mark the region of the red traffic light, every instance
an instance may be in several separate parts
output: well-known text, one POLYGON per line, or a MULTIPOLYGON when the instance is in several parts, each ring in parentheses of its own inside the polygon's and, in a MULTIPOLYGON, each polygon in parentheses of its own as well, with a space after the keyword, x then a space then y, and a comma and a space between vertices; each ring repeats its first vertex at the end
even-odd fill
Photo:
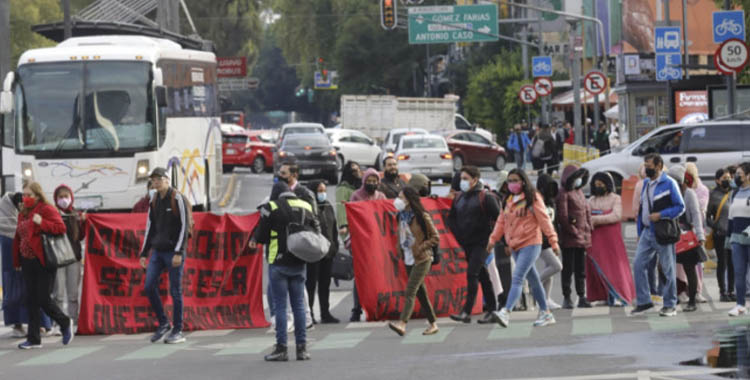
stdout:
POLYGON ((381 26, 387 30, 391 30, 395 28, 397 24, 396 0, 381 0, 381 26))

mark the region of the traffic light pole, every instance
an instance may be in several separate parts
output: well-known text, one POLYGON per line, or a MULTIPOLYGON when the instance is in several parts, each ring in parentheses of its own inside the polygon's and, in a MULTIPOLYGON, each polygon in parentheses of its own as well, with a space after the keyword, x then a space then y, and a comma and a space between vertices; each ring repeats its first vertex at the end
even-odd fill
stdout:
MULTIPOLYGON (((736 111, 736 90, 735 75, 734 73, 731 75, 727 75, 726 78, 727 93, 728 107, 728 116, 733 117, 736 111)), ((730 0, 724 0, 724 10, 731 10, 730 0)))

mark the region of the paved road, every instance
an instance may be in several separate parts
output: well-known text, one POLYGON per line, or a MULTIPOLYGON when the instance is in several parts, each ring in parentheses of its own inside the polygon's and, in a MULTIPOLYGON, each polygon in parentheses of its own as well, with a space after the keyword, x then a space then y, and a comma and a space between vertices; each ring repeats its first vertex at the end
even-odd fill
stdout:
MULTIPOLYGON (((55 380, 72 379, 287 379, 312 377, 322 379, 392 379, 425 378, 443 379, 554 378, 585 379, 591 378, 686 379, 713 378, 706 368, 680 366, 679 362, 703 356, 711 346, 711 341, 717 329, 734 325, 750 325, 750 316, 729 320, 725 312, 733 305, 716 301, 718 290, 714 276, 708 272, 705 277, 704 294, 709 300, 695 313, 679 313, 675 318, 663 318, 654 313, 639 317, 627 317, 628 308, 597 307, 590 309, 560 310, 555 312, 557 324, 541 328, 531 327, 536 311, 513 313, 510 328, 456 323, 446 319, 439 320, 440 334, 428 337, 421 336, 424 320, 413 320, 408 327, 408 335, 402 338, 389 331, 383 323, 343 322, 338 325, 317 325, 308 335, 313 360, 309 362, 264 363, 262 357, 274 343, 273 333, 267 329, 201 331, 189 333, 187 344, 174 346, 148 343, 148 334, 125 336, 78 336, 69 347, 62 347, 59 337, 44 338, 44 349, 23 352, 14 348, 21 340, 9 339, 9 328, 0 328, 0 379, 31 379, 54 376, 55 380)), ((269 191, 272 180, 269 174, 235 173, 238 182, 224 211, 238 213, 251 212, 269 191)), ((352 303, 351 283, 342 283, 332 294, 333 315, 347 321, 352 303)), ((626 224, 624 232, 631 257, 634 249, 634 225, 626 224)), ((557 283, 552 296, 559 302, 561 297, 557 283)), ((483 177, 491 178, 496 174, 487 172, 483 177)))

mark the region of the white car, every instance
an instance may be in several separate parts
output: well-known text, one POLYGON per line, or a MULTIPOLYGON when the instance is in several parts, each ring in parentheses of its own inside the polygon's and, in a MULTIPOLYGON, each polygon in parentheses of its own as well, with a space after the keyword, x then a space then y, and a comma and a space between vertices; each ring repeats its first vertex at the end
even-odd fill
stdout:
POLYGON ((420 134, 416 135, 408 135, 401 138, 394 154, 398 161, 399 171, 405 173, 420 173, 430 178, 442 178, 448 182, 452 179, 453 173, 453 164, 452 155, 445 140, 442 136, 429 134, 420 134))
POLYGON ((347 161, 354 161, 364 167, 369 166, 379 167, 378 163, 381 153, 381 148, 376 145, 373 139, 372 139, 360 131, 348 129, 326 129, 325 132, 337 152, 337 165, 340 170, 347 161))
POLYGON ((303 134, 318 133, 325 134, 325 129, 323 125, 319 123, 299 122, 297 123, 288 123, 283 125, 279 134, 279 138, 277 141, 280 143, 284 138, 288 134, 295 133, 299 134, 303 134))
POLYGON ((412 135, 425 135, 429 133, 425 129, 417 128, 394 128, 388 132, 381 146, 381 156, 378 160, 378 169, 382 169, 382 160, 387 156, 392 156, 398 146, 400 139, 405 136, 412 135))

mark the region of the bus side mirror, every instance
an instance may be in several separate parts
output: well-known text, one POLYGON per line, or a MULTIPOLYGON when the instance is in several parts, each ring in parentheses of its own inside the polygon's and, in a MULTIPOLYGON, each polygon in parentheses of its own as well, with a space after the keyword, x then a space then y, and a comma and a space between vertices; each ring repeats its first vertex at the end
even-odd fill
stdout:
POLYGON ((156 86, 155 89, 155 95, 158 107, 162 108, 167 107, 168 107, 167 94, 167 88, 163 86, 156 86))

